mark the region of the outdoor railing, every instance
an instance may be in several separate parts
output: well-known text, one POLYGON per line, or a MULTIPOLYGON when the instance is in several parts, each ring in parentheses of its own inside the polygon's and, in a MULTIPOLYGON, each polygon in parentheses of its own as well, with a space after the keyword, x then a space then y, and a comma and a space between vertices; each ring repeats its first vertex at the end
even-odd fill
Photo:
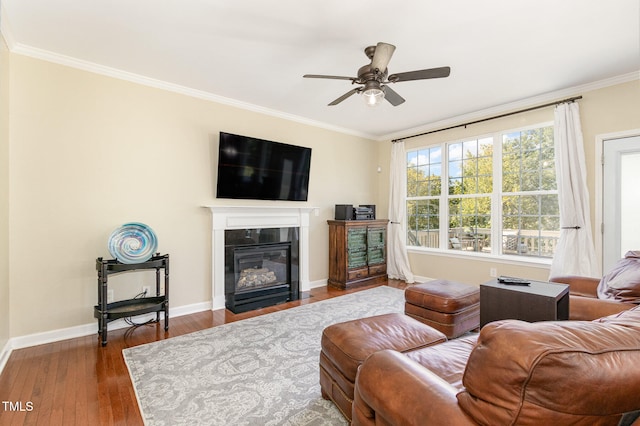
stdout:
MULTIPOLYGON (((502 237, 502 253, 507 254, 552 257, 557 245, 559 237, 559 231, 545 231, 541 232, 535 231, 504 230, 502 237)), ((449 239, 448 248, 465 251, 491 252, 491 229, 478 229, 476 233, 469 233, 460 228, 452 228, 449 233, 449 239)), ((414 246, 436 248, 440 248, 440 230, 429 230, 427 231, 408 231, 408 246, 414 246)))

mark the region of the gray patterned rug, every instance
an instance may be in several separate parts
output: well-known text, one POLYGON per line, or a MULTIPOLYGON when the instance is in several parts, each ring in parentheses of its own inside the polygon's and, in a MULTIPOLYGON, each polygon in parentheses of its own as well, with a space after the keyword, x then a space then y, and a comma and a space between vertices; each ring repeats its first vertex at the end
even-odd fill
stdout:
POLYGON ((404 294, 402 290, 383 286, 200 331, 194 333, 123 350, 124 358, 130 373, 145 425, 294 425, 298 426, 347 425, 346 421, 332 403, 322 399, 319 384, 319 360, 321 333, 325 326, 353 319, 393 312, 403 312, 404 294))

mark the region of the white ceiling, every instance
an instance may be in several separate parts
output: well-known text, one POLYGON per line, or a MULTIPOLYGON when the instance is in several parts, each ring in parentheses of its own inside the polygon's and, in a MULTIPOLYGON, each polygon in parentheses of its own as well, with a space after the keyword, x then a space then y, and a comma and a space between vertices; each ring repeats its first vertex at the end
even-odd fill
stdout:
POLYGON ((478 111, 516 104, 525 100, 640 71, 640 0, 416 0, 410 1, 350 0, 108 0, 2 0, 2 31, 12 51, 152 84, 377 139, 394 136, 478 111), (326 105, 352 88, 350 81, 301 78, 305 73, 356 76, 358 68, 369 62, 362 50, 382 40, 398 47, 389 65, 389 74, 450 65, 452 74, 448 78, 397 83, 391 87, 407 100, 396 108, 386 102, 378 108, 367 107, 359 96, 353 96, 335 107, 326 105))

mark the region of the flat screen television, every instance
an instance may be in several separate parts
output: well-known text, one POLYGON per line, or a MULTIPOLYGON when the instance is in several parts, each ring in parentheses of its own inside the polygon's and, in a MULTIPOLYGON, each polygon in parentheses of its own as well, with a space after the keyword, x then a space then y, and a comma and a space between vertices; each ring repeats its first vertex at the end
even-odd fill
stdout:
POLYGON ((249 137, 224 132, 220 132, 217 183, 217 198, 272 200, 299 201, 307 201, 311 158, 311 148, 303 147, 249 137))

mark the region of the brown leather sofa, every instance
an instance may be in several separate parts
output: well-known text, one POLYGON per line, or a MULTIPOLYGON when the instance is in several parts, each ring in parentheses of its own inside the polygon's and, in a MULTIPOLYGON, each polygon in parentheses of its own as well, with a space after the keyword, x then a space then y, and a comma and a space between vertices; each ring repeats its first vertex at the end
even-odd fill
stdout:
POLYGON ((595 278, 576 276, 564 276, 552 278, 549 281, 567 284, 569 285, 570 297, 569 307, 570 311, 569 320, 592 320, 634 308, 636 304, 607 299, 599 299, 597 295, 597 288, 600 280, 595 278))
MULTIPOLYGON (((640 407, 640 307, 593 321, 565 321, 530 323, 514 320, 497 321, 484 326, 479 335, 471 335, 402 354, 391 350, 379 351, 368 357, 357 371, 351 425, 617 425, 640 407)), ((627 424, 640 425, 640 420, 631 420, 627 424)))

